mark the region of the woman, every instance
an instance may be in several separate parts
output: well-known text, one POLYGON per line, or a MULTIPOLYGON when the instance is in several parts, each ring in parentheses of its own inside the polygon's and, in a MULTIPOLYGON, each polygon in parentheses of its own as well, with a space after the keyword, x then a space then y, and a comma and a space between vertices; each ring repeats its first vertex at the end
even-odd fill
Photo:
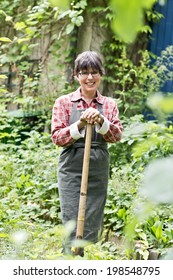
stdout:
MULTIPOLYGON (((92 51, 87 51, 78 55, 75 61, 74 73, 80 85, 76 91, 64 96, 59 97, 55 102, 52 117, 52 139, 55 144, 64 147, 59 157, 58 170, 58 185, 62 218, 64 224, 71 220, 77 220, 83 160, 85 137, 85 129, 87 122, 93 125, 91 148, 89 173, 88 182, 87 199, 84 234, 84 240, 88 240, 92 242, 97 242, 99 233, 102 228, 103 215, 107 192, 109 168, 109 156, 107 146, 107 142, 113 143, 119 141, 121 137, 122 126, 118 117, 118 109, 114 100, 105 96, 101 95, 98 89, 100 83, 101 77, 104 73, 102 62, 98 54, 92 51)), ((71 240, 75 239, 76 229, 71 233, 71 240)))

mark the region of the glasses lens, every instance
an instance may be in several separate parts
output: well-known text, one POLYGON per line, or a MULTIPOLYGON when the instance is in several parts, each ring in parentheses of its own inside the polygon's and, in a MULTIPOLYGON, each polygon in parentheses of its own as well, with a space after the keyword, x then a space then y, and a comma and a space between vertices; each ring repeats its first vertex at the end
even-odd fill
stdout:
POLYGON ((95 77, 99 75, 99 72, 95 71, 91 72, 79 72, 79 74, 83 77, 87 77, 91 74, 94 78, 95 77))
POLYGON ((94 77, 99 75, 99 72, 95 71, 91 73, 92 77, 93 75, 94 77))

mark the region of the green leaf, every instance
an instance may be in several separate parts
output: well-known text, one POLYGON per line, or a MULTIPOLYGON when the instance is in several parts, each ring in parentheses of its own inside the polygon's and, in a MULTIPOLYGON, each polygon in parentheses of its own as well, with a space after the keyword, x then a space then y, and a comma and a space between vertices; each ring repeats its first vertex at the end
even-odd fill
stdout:
POLYGON ((0 37, 0 41, 10 43, 12 42, 9 38, 5 37, 0 37))
POLYGON ((70 11, 69 10, 67 11, 61 12, 58 16, 58 20, 62 19, 63 18, 68 15, 70 11))
POLYGON ((16 22, 15 26, 13 27, 17 30, 22 30, 26 28, 26 24, 23 22, 16 22))
POLYGON ((119 218, 124 218, 126 213, 126 209, 124 208, 122 208, 118 210, 118 214, 117 214, 119 218))
POLYGON ((49 1, 53 7, 58 7, 59 9, 66 10, 70 8, 70 1, 68 0, 62 0, 64 1, 60 0, 49 0, 49 1))
POLYGON ((5 20, 8 22, 8 21, 12 21, 12 17, 7 15, 6 16, 5 20))
POLYGON ((2 75, 1 73, 0 78, 1 79, 6 79, 8 77, 6 75, 2 75))
POLYGON ((159 111, 165 113, 172 113, 173 111, 173 97, 171 96, 164 96, 163 94, 159 93, 156 94, 149 97, 147 103, 150 108, 159 112, 159 111))
POLYGON ((142 6, 147 9, 151 9, 153 5, 158 1, 156 0, 142 0, 138 2, 141 2, 141 6, 142 6))
POLYGON ((7 238, 8 236, 8 234, 2 233, 0 233, 0 238, 7 238))
POLYGON ((119 38, 126 42, 133 42, 137 34, 140 30, 144 23, 144 8, 150 9, 152 6, 156 1, 154 0, 146 0, 148 1, 143 0, 139 1, 133 0, 111 0, 110 3, 112 9, 115 15, 115 17, 113 21, 112 22, 112 27, 113 31, 117 34, 119 38))
POLYGON ((22 44, 20 43, 26 42, 30 40, 29 38, 18 38, 17 40, 18 44, 22 44))
POLYGON ((66 28, 66 34, 70 34, 73 30, 75 25, 71 23, 69 23, 66 28))
POLYGON ((157 239, 161 239, 162 237, 162 223, 160 221, 156 221, 155 223, 151 228, 153 232, 157 239))
POLYGON ((79 26, 84 22, 82 21, 84 21, 82 16, 78 16, 76 20, 76 25, 79 26))

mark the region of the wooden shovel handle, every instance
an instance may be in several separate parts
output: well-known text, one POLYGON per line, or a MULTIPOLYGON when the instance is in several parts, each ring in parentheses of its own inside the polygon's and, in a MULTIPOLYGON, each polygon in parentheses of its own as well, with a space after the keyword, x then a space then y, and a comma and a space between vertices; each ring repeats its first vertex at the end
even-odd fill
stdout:
MULTIPOLYGON (((91 138, 92 138, 92 126, 91 124, 87 124, 86 129, 86 134, 85 145, 83 162, 82 177, 81 183, 80 196, 78 214, 77 227, 76 234, 76 238, 78 239, 83 239, 85 215, 86 207, 87 190, 88 184, 89 162, 90 160, 91 138)), ((79 250, 76 250, 76 255, 78 251, 79 250)))

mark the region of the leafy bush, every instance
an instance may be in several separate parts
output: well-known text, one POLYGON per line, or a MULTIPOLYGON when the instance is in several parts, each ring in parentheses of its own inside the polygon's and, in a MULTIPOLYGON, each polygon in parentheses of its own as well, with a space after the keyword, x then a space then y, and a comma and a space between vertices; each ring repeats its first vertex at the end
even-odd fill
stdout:
POLYGON ((109 185, 108 197, 105 210, 105 227, 107 232, 106 239, 111 239, 120 244, 121 253, 128 258, 141 258, 143 259, 152 258, 151 256, 155 251, 155 257, 162 257, 172 245, 172 208, 170 202, 172 202, 172 175, 168 176, 171 171, 166 172, 163 168, 166 159, 170 170, 172 165, 172 157, 165 158, 172 155, 172 147, 173 134, 172 125, 166 125, 159 123, 145 121, 141 115, 130 118, 125 124, 123 137, 120 143, 113 144, 109 148, 111 159, 111 178, 109 185), (153 176, 158 177, 163 170, 162 180, 158 185, 158 180, 153 176), (146 166, 150 171, 146 178, 146 166), (159 203, 155 200, 159 197, 163 199, 159 203), (155 168, 156 159, 160 160, 155 168), (145 197, 140 193, 144 191, 145 197), (148 167, 152 161, 154 163, 148 167), (146 200, 145 195, 148 199, 150 200, 146 200), (165 161, 162 163, 164 157, 165 161))
POLYGON ((168 204, 154 204, 150 202, 144 197, 142 197, 139 191, 143 176, 142 172, 137 178, 129 177, 128 174, 131 168, 126 166, 120 170, 115 169, 112 178, 109 182, 109 190, 105 209, 104 222, 105 231, 104 238, 104 242, 108 240, 110 247, 114 247, 113 255, 118 256, 122 259, 143 259, 162 258, 173 245, 172 239, 173 235, 172 227, 173 223, 173 217, 172 206, 168 204))
POLYGON ((1 224, 5 221, 6 223, 12 220, 21 219, 26 221, 30 220, 45 219, 58 221, 57 214, 59 207, 58 194, 57 196, 56 159, 57 155, 52 143, 51 142, 49 134, 41 134, 35 131, 32 131, 29 138, 23 141, 21 145, 17 146, 12 144, 1 144, 1 152, 4 151, 0 158, 1 162, 1 187, 0 191, 1 197, 1 209, 5 210, 1 212, 1 224))
POLYGON ((135 115, 124 122, 124 130, 122 139, 119 143, 111 144, 109 148, 111 164, 111 167, 122 168, 125 164, 130 164, 131 168, 131 175, 129 172, 129 176, 137 176, 138 173, 143 171, 144 167, 152 160, 156 158, 165 157, 173 153, 173 147, 172 143, 173 139, 173 129, 172 125, 166 125, 162 123, 157 123, 153 121, 146 121, 143 115, 135 115))

